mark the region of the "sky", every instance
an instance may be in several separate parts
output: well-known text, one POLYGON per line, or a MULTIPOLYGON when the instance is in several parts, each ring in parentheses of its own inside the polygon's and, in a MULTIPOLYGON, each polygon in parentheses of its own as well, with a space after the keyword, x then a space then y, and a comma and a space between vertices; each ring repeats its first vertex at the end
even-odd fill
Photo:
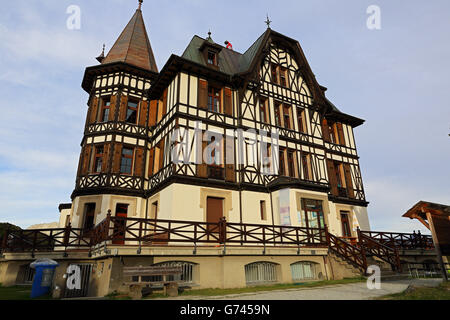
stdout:
MULTIPOLYGON (((421 1, 379 0, 280 0, 274 1, 144 0, 143 14, 157 63, 160 71, 171 54, 181 55, 194 34, 205 37, 210 29, 216 43, 232 42, 235 51, 244 52, 266 29, 265 20, 268 13, 274 30, 299 41, 319 83, 328 88, 327 96, 341 111, 366 120, 364 125, 354 129, 367 200, 370 223, 373 230, 405 232, 416 230, 427 231, 419 222, 401 218, 402 214, 420 200, 450 204, 450 40, 450 2, 446 0, 421 1), (369 29, 367 8, 374 4, 380 8, 380 29, 369 29)), ((52 222, 59 220, 58 204, 69 202, 74 186, 89 95, 80 88, 85 68, 98 64, 94 58, 100 54, 103 43, 110 48, 137 8, 137 0, 16 0, 3 2, 0 19, 0 220, 24 227, 39 223, 52 222), (80 28, 69 29, 66 24, 71 15, 67 10, 73 4, 80 8, 80 28)))

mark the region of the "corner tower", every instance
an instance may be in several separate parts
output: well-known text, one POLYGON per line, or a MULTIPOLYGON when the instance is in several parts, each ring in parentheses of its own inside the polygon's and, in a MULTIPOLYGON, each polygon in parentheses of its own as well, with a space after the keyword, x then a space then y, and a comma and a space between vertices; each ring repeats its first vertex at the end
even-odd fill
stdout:
POLYGON ((73 227, 89 229, 104 219, 107 211, 111 209, 113 215, 132 217, 138 215, 145 210, 145 196, 147 149, 150 134, 148 123, 150 108, 156 108, 157 102, 152 102, 147 99, 146 93, 151 86, 152 81, 158 76, 158 70, 143 18, 140 0, 138 8, 106 56, 104 51, 97 59, 101 65, 86 68, 82 87, 89 95, 88 108, 75 187, 72 197, 72 206, 69 219, 73 227))

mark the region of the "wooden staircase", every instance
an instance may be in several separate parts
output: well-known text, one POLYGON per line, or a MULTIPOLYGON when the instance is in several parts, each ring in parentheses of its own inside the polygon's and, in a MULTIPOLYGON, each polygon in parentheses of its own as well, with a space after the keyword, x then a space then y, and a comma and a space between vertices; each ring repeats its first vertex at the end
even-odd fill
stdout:
POLYGON ((327 231, 327 241, 331 252, 342 260, 358 268, 365 275, 369 265, 378 265, 385 276, 391 275, 393 276, 401 273, 402 269, 397 249, 389 247, 366 235, 361 233, 358 228, 358 241, 357 245, 353 245, 346 241, 332 234, 327 231))

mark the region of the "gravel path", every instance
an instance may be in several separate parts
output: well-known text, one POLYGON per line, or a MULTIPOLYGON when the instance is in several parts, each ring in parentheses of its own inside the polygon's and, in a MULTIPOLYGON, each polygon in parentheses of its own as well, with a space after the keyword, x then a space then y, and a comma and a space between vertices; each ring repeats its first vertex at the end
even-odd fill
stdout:
POLYGON ((369 300, 386 295, 403 292, 411 284, 418 286, 437 286, 443 281, 440 279, 414 279, 410 280, 400 280, 396 281, 382 282, 380 290, 369 290, 365 282, 349 284, 335 285, 314 288, 294 289, 280 290, 265 292, 228 295, 222 296, 206 297, 194 296, 178 297, 173 300, 369 300))

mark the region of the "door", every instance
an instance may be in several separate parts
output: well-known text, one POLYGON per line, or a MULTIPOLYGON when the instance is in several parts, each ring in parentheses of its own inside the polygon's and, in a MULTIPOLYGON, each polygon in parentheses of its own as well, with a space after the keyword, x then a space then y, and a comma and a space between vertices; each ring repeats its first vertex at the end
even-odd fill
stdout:
POLYGON ((349 217, 349 214, 345 212, 341 212, 341 213, 342 233, 343 237, 349 238, 352 237, 351 233, 349 217))
POLYGON ((116 218, 114 226, 114 233, 113 244, 116 245, 124 245, 125 241, 126 227, 126 221, 128 210, 128 204, 117 204, 116 209, 116 218))
POLYGON ((207 221, 208 223, 212 223, 215 225, 208 225, 208 231, 216 233, 220 232, 219 231, 217 223, 223 218, 223 204, 224 200, 225 199, 221 198, 207 197, 207 221))

